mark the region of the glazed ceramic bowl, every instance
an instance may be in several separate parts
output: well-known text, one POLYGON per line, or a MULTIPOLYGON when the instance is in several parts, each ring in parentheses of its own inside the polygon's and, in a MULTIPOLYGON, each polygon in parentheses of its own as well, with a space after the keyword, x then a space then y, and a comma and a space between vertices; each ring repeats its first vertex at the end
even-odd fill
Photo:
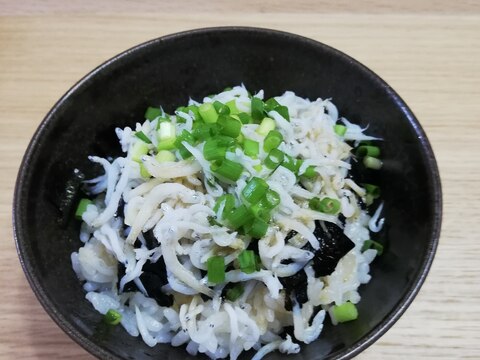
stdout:
MULTIPOLYGON (((200 99, 207 94, 219 92, 226 87, 243 83, 251 92, 264 88, 267 98, 291 90, 300 96, 310 98, 332 98, 343 116, 363 126, 369 125, 368 133, 383 138, 382 147, 384 166, 375 176, 382 189, 385 208, 386 225, 381 236, 386 245, 384 254, 375 260, 371 269, 372 281, 360 289, 362 300, 358 306, 360 315, 357 321, 334 326, 327 320, 321 337, 313 343, 302 347, 301 354, 288 357, 292 359, 345 359, 356 355, 374 342, 396 322, 412 301, 426 278, 438 241, 441 219, 441 188, 437 166, 427 138, 415 116, 394 90, 374 73, 350 57, 321 43, 289 33, 253 28, 226 27, 195 30, 171 35, 153 40, 126 51, 98 67, 73 86, 57 103, 47 115, 34 135, 23 159, 16 184, 14 204, 14 230, 19 256, 26 275, 38 299, 56 323, 70 336, 91 353, 101 358, 128 359, 181 359, 190 358, 185 349, 162 344, 150 349, 140 338, 131 337, 119 326, 107 331, 98 326, 102 318, 85 298, 85 294, 71 267, 70 254, 79 248, 79 223, 73 220, 63 224, 60 220, 59 200, 75 167, 89 172, 88 155, 111 156, 121 152, 113 128, 133 125, 142 118, 146 107, 152 104, 162 104, 168 112, 186 103, 189 98, 200 99)), ((279 359, 286 356, 273 352, 267 359, 279 359)))

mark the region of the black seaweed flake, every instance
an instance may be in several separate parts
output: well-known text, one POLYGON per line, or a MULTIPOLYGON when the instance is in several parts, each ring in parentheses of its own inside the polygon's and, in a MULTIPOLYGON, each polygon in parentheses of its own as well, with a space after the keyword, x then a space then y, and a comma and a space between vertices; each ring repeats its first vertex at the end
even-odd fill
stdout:
POLYGON ((315 271, 315 276, 320 277, 330 275, 335 269, 338 263, 355 245, 344 233, 340 227, 333 223, 326 222, 322 224, 317 221, 314 233, 320 244, 320 248, 315 251, 315 255, 313 259, 313 268, 315 271))
MULTIPOLYGON (((173 296, 163 292, 162 287, 168 283, 166 272, 166 267, 163 258, 161 258, 155 263, 148 261, 145 263, 142 269, 143 273, 140 275, 140 279, 149 297, 153 298, 158 304, 158 305, 168 307, 173 305, 173 296)), ((133 281, 126 283, 123 291, 127 292, 140 291, 133 281)), ((125 273, 125 267, 122 263, 118 263, 118 279, 121 279, 125 273)), ((117 286, 119 286, 118 282, 117 286)))
POLYGON ((307 276, 303 269, 293 275, 288 277, 283 277, 279 278, 279 279, 283 286, 285 291, 285 308, 288 312, 292 310, 292 300, 294 299, 301 305, 308 301, 307 289, 308 285, 308 281, 307 276))

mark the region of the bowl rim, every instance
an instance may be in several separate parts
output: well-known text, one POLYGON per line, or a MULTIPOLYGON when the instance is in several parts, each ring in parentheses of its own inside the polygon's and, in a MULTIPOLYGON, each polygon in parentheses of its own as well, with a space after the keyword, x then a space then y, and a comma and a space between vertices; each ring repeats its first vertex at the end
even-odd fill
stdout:
POLYGON ((312 47, 320 47, 325 51, 350 63, 356 70, 364 73, 373 81, 379 85, 394 99, 415 132, 420 142, 431 179, 433 199, 433 230, 428 239, 428 245, 420 267, 417 271, 411 286, 379 324, 355 343, 330 355, 328 359, 349 359, 358 354, 374 343, 394 325, 410 305, 424 283, 432 264, 439 241, 442 218, 442 195, 439 171, 431 145, 423 129, 413 113, 400 96, 379 76, 367 67, 348 55, 324 43, 293 33, 265 28, 245 26, 220 26, 199 28, 173 33, 152 39, 132 47, 120 53, 105 61, 77 81, 55 104, 49 111, 39 125, 26 149, 19 168, 15 185, 12 211, 13 233, 17 254, 26 277, 37 298, 47 313, 62 330, 72 339, 93 355, 103 359, 121 359, 95 343, 81 332, 78 328, 64 318, 60 312, 56 309, 52 301, 41 285, 41 280, 35 272, 30 259, 25 250, 25 245, 28 241, 27 236, 23 236, 23 227, 20 204, 23 197, 26 168, 30 162, 34 152, 42 136, 58 109, 79 89, 86 86, 102 71, 116 64, 121 65, 121 60, 145 48, 193 35, 212 34, 219 32, 226 33, 242 32, 248 34, 260 33, 265 36, 287 38, 312 47))

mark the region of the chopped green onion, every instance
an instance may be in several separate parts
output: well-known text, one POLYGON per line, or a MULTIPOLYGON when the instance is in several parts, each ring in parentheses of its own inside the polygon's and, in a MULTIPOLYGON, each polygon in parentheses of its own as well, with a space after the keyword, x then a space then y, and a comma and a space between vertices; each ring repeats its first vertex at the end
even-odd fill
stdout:
POLYGON ((258 172, 262 171, 263 169, 262 165, 260 164, 256 164, 258 165, 254 165, 253 168, 258 172))
POLYGON ((198 109, 201 116, 205 123, 213 123, 217 122, 218 116, 218 115, 212 103, 205 103, 201 105, 200 105, 198 109))
POLYGON ((307 167, 305 171, 301 176, 306 177, 304 178, 312 179, 317 177, 317 173, 315 169, 315 168, 316 167, 311 165, 307 167))
POLYGON ((259 153, 259 142, 249 139, 244 139, 243 147, 245 155, 255 158, 259 153))
POLYGON ((366 240, 363 245, 361 251, 363 252, 367 250, 372 248, 376 250, 377 250, 377 255, 379 256, 383 254, 383 252, 384 248, 382 244, 373 240, 366 240))
POLYGON ((229 115, 230 113, 230 108, 219 101, 216 101, 212 103, 218 115, 229 115))
POLYGON ((266 233, 268 229, 268 226, 267 222, 259 218, 256 218, 251 225, 248 231, 249 235, 256 239, 261 239, 266 233))
POLYGON ((251 104, 251 115, 254 121, 258 122, 262 120, 264 116, 264 104, 262 100, 256 97, 252 97, 251 104))
POLYGON ((194 126, 192 130, 192 135, 195 139, 200 141, 204 141, 210 138, 215 135, 217 130, 216 128, 216 124, 195 123, 199 126, 194 126))
POLYGON ((221 215, 223 219, 227 213, 228 214, 234 209, 235 205, 235 199, 233 195, 231 194, 224 194, 218 198, 215 204, 213 209, 216 214, 223 202, 223 211, 221 215))
POLYGON ((236 139, 239 144, 243 144, 245 139, 244 135, 240 132, 240 133, 237 137, 236 139))
POLYGON ((231 301, 233 302, 237 300, 243 295, 244 291, 244 287, 242 283, 237 283, 232 287, 228 289, 225 296, 227 300, 231 301))
POLYGON ((255 256, 256 262, 256 271, 260 271, 262 269, 262 265, 263 265, 260 257, 257 253, 255 256))
POLYGON ((254 204, 261 200, 265 195, 269 187, 265 180, 261 178, 257 177, 253 177, 248 181, 246 185, 242 191, 242 195, 245 201, 251 204, 254 204))
POLYGON ((175 155, 170 151, 166 150, 160 150, 155 157, 155 158, 159 163, 170 162, 174 162, 176 159, 175 155))
POLYGON ((160 108, 148 107, 145 113, 145 118, 151 121, 155 120, 158 117, 162 116, 162 111, 160 108))
POLYGON ((180 154, 183 159, 186 159, 192 156, 192 155, 188 149, 182 144, 182 142, 186 142, 191 145, 195 145, 195 139, 192 135, 191 133, 186 130, 183 130, 181 134, 176 138, 175 145, 179 151, 180 154))
POLYGON ((371 194, 367 193, 365 196, 365 205, 368 206, 372 205, 375 199, 371 194))
POLYGON ((243 166, 240 164, 227 159, 223 159, 219 163, 215 163, 211 165, 211 171, 220 176, 222 180, 233 181, 237 181, 240 177, 243 171, 243 166))
POLYGON ((171 150, 175 148, 175 142, 176 138, 174 137, 172 138, 167 139, 163 140, 160 140, 157 146, 157 150, 171 150))
POLYGON ((160 125, 158 132, 159 142, 157 148, 159 150, 171 150, 171 149, 175 148, 176 133, 175 126, 170 122, 161 122, 160 125))
POLYGON ((198 106, 194 105, 189 105, 191 106, 186 107, 186 110, 193 113, 194 120, 196 121, 200 121, 202 119, 200 114, 199 111, 198 106))
POLYGON ((275 129, 275 122, 273 119, 266 117, 262 119, 262 121, 258 128, 256 130, 257 133, 263 136, 266 136, 270 131, 275 129))
POLYGON ((358 312, 356 307, 353 303, 349 302, 347 302, 341 305, 334 305, 332 309, 332 313, 335 319, 338 323, 342 323, 354 320, 358 318, 358 312))
POLYGON ((239 254, 238 261, 240 266, 240 270, 245 273, 248 274, 252 273, 256 271, 256 261, 255 254, 253 250, 244 250, 239 254))
POLYGON ((205 143, 203 149, 203 154, 205 159, 209 161, 221 160, 225 158, 227 147, 223 145, 222 144, 219 140, 214 138, 209 138, 205 143))
POLYGON ((320 207, 320 202, 322 201, 317 197, 313 197, 315 198, 310 199, 308 204, 309 204, 310 209, 319 211, 320 207))
POLYGON ((170 122, 171 120, 167 117, 161 117, 157 118, 156 130, 159 130, 160 128, 160 124, 163 122, 170 122))
POLYGON ((346 126, 338 124, 337 123, 334 127, 334 132, 339 136, 344 136, 346 132, 347 129, 346 126))
POLYGON ((104 316, 104 322, 110 325, 117 325, 121 322, 122 318, 122 315, 117 311, 113 309, 109 309, 105 315, 104 316))
POLYGON ((211 256, 207 261, 207 272, 208 282, 216 284, 221 283, 225 281, 225 266, 224 257, 220 256, 211 256))
POLYGON ((284 159, 281 165, 291 171, 296 174, 298 174, 299 167, 301 166, 301 162, 299 161, 298 161, 289 155, 288 154, 284 154, 284 159))
POLYGON ((227 215, 227 219, 229 223, 230 227, 231 227, 235 230, 246 224, 251 222, 254 218, 254 216, 252 212, 244 205, 241 205, 235 209, 227 215))
POLYGON ((380 196, 381 192, 380 187, 376 185, 366 183, 361 185, 365 188, 367 194, 371 194, 374 199, 378 198, 380 196))
POLYGON ((249 114, 242 112, 237 114, 242 124, 249 124, 253 123, 253 119, 252 118, 249 114))
POLYGON ((215 140, 217 140, 221 146, 223 146, 229 148, 235 145, 236 145, 236 139, 233 138, 228 136, 218 135, 219 136, 215 136, 215 140))
POLYGON ((275 111, 285 119, 288 121, 290 121, 290 119, 288 109, 286 106, 278 106, 273 110, 275 111))
POLYGON ((83 214, 86 210, 88 206, 88 205, 93 204, 91 200, 84 198, 82 198, 79 203, 75 212, 75 216, 78 220, 82 220, 82 216, 83 214))
POLYGON ((269 222, 271 218, 270 208, 268 208, 266 202, 262 200, 255 204, 254 204, 250 207, 250 211, 252 212, 255 217, 261 219, 266 222, 269 222))
POLYGON ((139 131, 135 133, 135 136, 141 140, 148 144, 150 144, 152 143, 150 139, 141 131, 139 131))
POLYGON ((218 123, 220 127, 220 133, 227 136, 234 138, 238 137, 239 136, 242 125, 242 123, 238 120, 232 117, 228 116, 219 116, 218 121, 218 123))
POLYGON ((151 175, 143 163, 141 163, 139 164, 140 168, 140 174, 142 178, 150 178, 151 176, 151 175))
POLYGON ((281 105, 273 98, 269 98, 265 103, 265 111, 268 112, 272 111, 272 110, 281 105))
POLYGON ((365 156, 363 160, 364 167, 375 170, 379 170, 382 166, 383 165, 382 161, 374 157, 369 156, 365 156))
POLYGON ((144 142, 135 142, 132 148, 131 153, 131 158, 132 160, 137 162, 141 162, 141 158, 148 153, 149 149, 148 145, 144 142))
POLYGON ((265 138, 263 147, 266 152, 268 152, 276 148, 280 145, 283 140, 283 136, 282 135, 279 131, 275 130, 270 130, 265 138))
POLYGON ((236 105, 236 101, 237 100, 233 99, 231 100, 225 104, 229 109, 230 111, 230 115, 235 115, 239 113, 240 112, 237 107, 236 105))
POLYGON ((271 150, 267 156, 264 161, 267 168, 274 170, 284 161, 284 158, 285 154, 281 151, 275 148, 271 150))
POLYGON ((274 208, 280 204, 280 196, 276 191, 269 189, 268 189, 262 202, 266 208, 270 209, 274 208))
POLYGON ((322 212, 328 214, 337 214, 340 210, 341 205, 339 200, 326 197, 321 200, 317 197, 315 197, 309 200, 309 207, 314 210, 322 212))
POLYGON ((377 158, 380 156, 380 151, 379 147, 375 146, 366 145, 362 145, 357 148, 356 153, 357 156, 362 157, 367 156, 377 158))

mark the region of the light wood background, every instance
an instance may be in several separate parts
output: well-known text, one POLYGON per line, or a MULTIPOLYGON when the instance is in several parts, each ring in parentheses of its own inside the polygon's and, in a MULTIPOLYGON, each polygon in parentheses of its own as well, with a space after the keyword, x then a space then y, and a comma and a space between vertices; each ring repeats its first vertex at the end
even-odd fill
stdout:
POLYGON ((348 53, 375 71, 399 92, 416 114, 426 131, 436 154, 442 178, 444 197, 444 219, 440 245, 430 275, 416 300, 396 325, 358 359, 450 359, 461 358, 480 359, 480 142, 480 1, 425 0, 386 1, 380 0, 356 1, 273 0, 155 1, 70 1, 0 0, 0 155, 0 213, 0 359, 92 359, 90 355, 68 338, 52 321, 37 302, 24 276, 15 252, 11 222, 11 205, 15 178, 21 158, 31 136, 48 110, 72 84, 101 62, 126 49, 146 40, 177 31, 214 25, 241 25, 260 26, 293 32, 316 39, 348 53))

